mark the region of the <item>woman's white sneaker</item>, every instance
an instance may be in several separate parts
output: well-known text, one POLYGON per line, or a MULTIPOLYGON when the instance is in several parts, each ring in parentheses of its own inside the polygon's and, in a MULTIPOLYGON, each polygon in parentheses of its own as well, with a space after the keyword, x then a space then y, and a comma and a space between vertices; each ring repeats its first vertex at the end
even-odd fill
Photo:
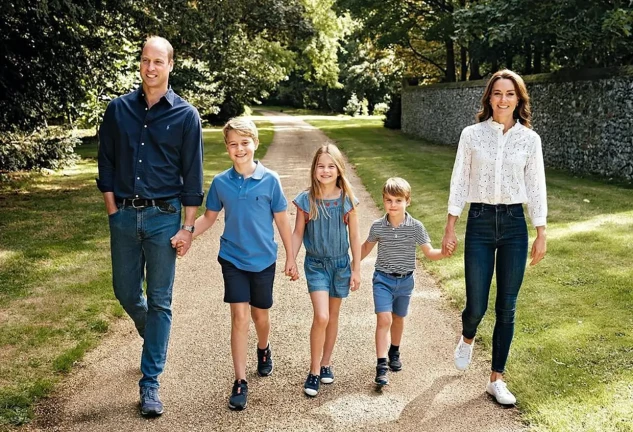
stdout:
POLYGON ((467 369, 472 360, 474 341, 474 339, 471 344, 464 343, 463 335, 460 340, 455 349, 454 355, 454 359, 455 367, 459 370, 463 371, 467 369))
POLYGON ((494 397, 499 404, 506 405, 513 405, 516 403, 516 399, 514 395, 508 390, 505 382, 500 379, 493 382, 488 382, 486 389, 487 393, 494 397))

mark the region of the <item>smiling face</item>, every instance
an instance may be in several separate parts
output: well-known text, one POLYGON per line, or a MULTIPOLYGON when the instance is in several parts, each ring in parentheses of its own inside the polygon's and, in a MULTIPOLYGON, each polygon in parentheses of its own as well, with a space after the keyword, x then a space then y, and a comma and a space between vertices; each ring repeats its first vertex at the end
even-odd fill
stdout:
POLYGON ((146 91, 151 90, 162 91, 166 92, 168 88, 168 81, 169 75, 173 67, 173 60, 169 58, 169 48, 159 39, 152 39, 147 42, 144 47, 142 52, 140 64, 140 74, 143 82, 143 86, 146 91))
POLYGON ((397 196, 391 195, 387 193, 383 193, 383 203, 386 213, 390 216, 396 218, 400 218, 405 216, 406 209, 410 202, 411 201, 402 196, 397 196))
POLYGON ((493 119, 501 124, 504 119, 512 118, 515 109, 519 103, 519 99, 513 81, 509 79, 499 78, 493 85, 489 100, 493 113, 493 119))
POLYGON ((253 163, 254 157, 254 153, 258 146, 259 142, 251 137, 247 136, 241 135, 235 130, 229 130, 226 136, 226 147, 230 158, 236 166, 247 166, 253 163))
POLYGON ((315 167, 315 171, 314 172, 315 178, 322 186, 335 185, 337 180, 339 176, 339 172, 337 166, 334 161, 330 155, 326 153, 322 153, 319 157, 315 167))

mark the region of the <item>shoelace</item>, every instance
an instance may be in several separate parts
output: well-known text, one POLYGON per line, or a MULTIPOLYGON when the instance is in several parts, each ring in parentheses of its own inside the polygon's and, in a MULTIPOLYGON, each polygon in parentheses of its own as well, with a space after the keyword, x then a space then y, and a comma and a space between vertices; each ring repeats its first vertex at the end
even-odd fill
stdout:
POLYGON ((493 381, 493 386, 497 395, 505 397, 510 395, 510 393, 505 382, 501 381, 495 381, 494 383, 493 381))
POLYGON ((323 371, 325 375, 331 375, 331 370, 329 366, 325 366, 324 368, 323 366, 323 371))
POLYGON ((464 358, 469 357, 470 355, 470 347, 472 346, 467 344, 463 342, 462 343, 460 346, 458 356, 464 358))
POLYGON ((310 374, 308 378, 308 384, 312 386, 316 386, 318 382, 319 377, 315 375, 310 374))
POLYGON ((152 401, 157 401, 158 399, 158 393, 157 389, 153 388, 149 387, 151 388, 146 388, 143 393, 143 395, 144 399, 152 401))

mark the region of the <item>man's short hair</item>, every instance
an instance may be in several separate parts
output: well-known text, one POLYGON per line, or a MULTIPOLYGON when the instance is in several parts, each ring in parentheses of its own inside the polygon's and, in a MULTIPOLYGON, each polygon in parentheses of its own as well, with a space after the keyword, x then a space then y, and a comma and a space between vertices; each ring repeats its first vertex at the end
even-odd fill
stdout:
POLYGON ((394 177, 387 179, 382 189, 383 196, 386 194, 396 197, 401 197, 409 201, 411 194, 411 186, 407 181, 402 178, 398 177, 394 177))
POLYGON ((223 131, 225 143, 227 142, 228 134, 232 130, 236 131, 240 135, 249 137, 254 139, 252 140, 258 141, 258 131, 256 126, 252 120, 247 117, 236 117, 230 119, 223 128, 223 131))
POLYGON ((155 41, 159 42, 163 44, 167 50, 168 57, 168 61, 172 61, 173 60, 174 52, 173 48, 169 41, 162 37, 153 35, 147 37, 143 45, 143 50, 149 42, 153 42, 155 41))

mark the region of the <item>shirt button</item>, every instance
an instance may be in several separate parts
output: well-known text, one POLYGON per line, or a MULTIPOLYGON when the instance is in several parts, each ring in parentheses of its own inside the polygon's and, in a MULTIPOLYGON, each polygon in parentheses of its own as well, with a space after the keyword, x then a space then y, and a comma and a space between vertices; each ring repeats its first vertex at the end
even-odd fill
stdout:
POLYGON ((134 196, 137 198, 140 196, 136 195, 134 196))
POLYGON ((147 111, 148 109, 146 106, 145 110, 147 111))
POLYGON ((144 146, 144 143, 141 143, 142 146, 144 146))
POLYGON ((140 163, 142 163, 142 160, 139 160, 140 163))
POLYGON ((144 125, 145 128, 147 128, 147 125, 144 125))
POLYGON ((137 177, 137 180, 140 180, 140 177, 137 177))

